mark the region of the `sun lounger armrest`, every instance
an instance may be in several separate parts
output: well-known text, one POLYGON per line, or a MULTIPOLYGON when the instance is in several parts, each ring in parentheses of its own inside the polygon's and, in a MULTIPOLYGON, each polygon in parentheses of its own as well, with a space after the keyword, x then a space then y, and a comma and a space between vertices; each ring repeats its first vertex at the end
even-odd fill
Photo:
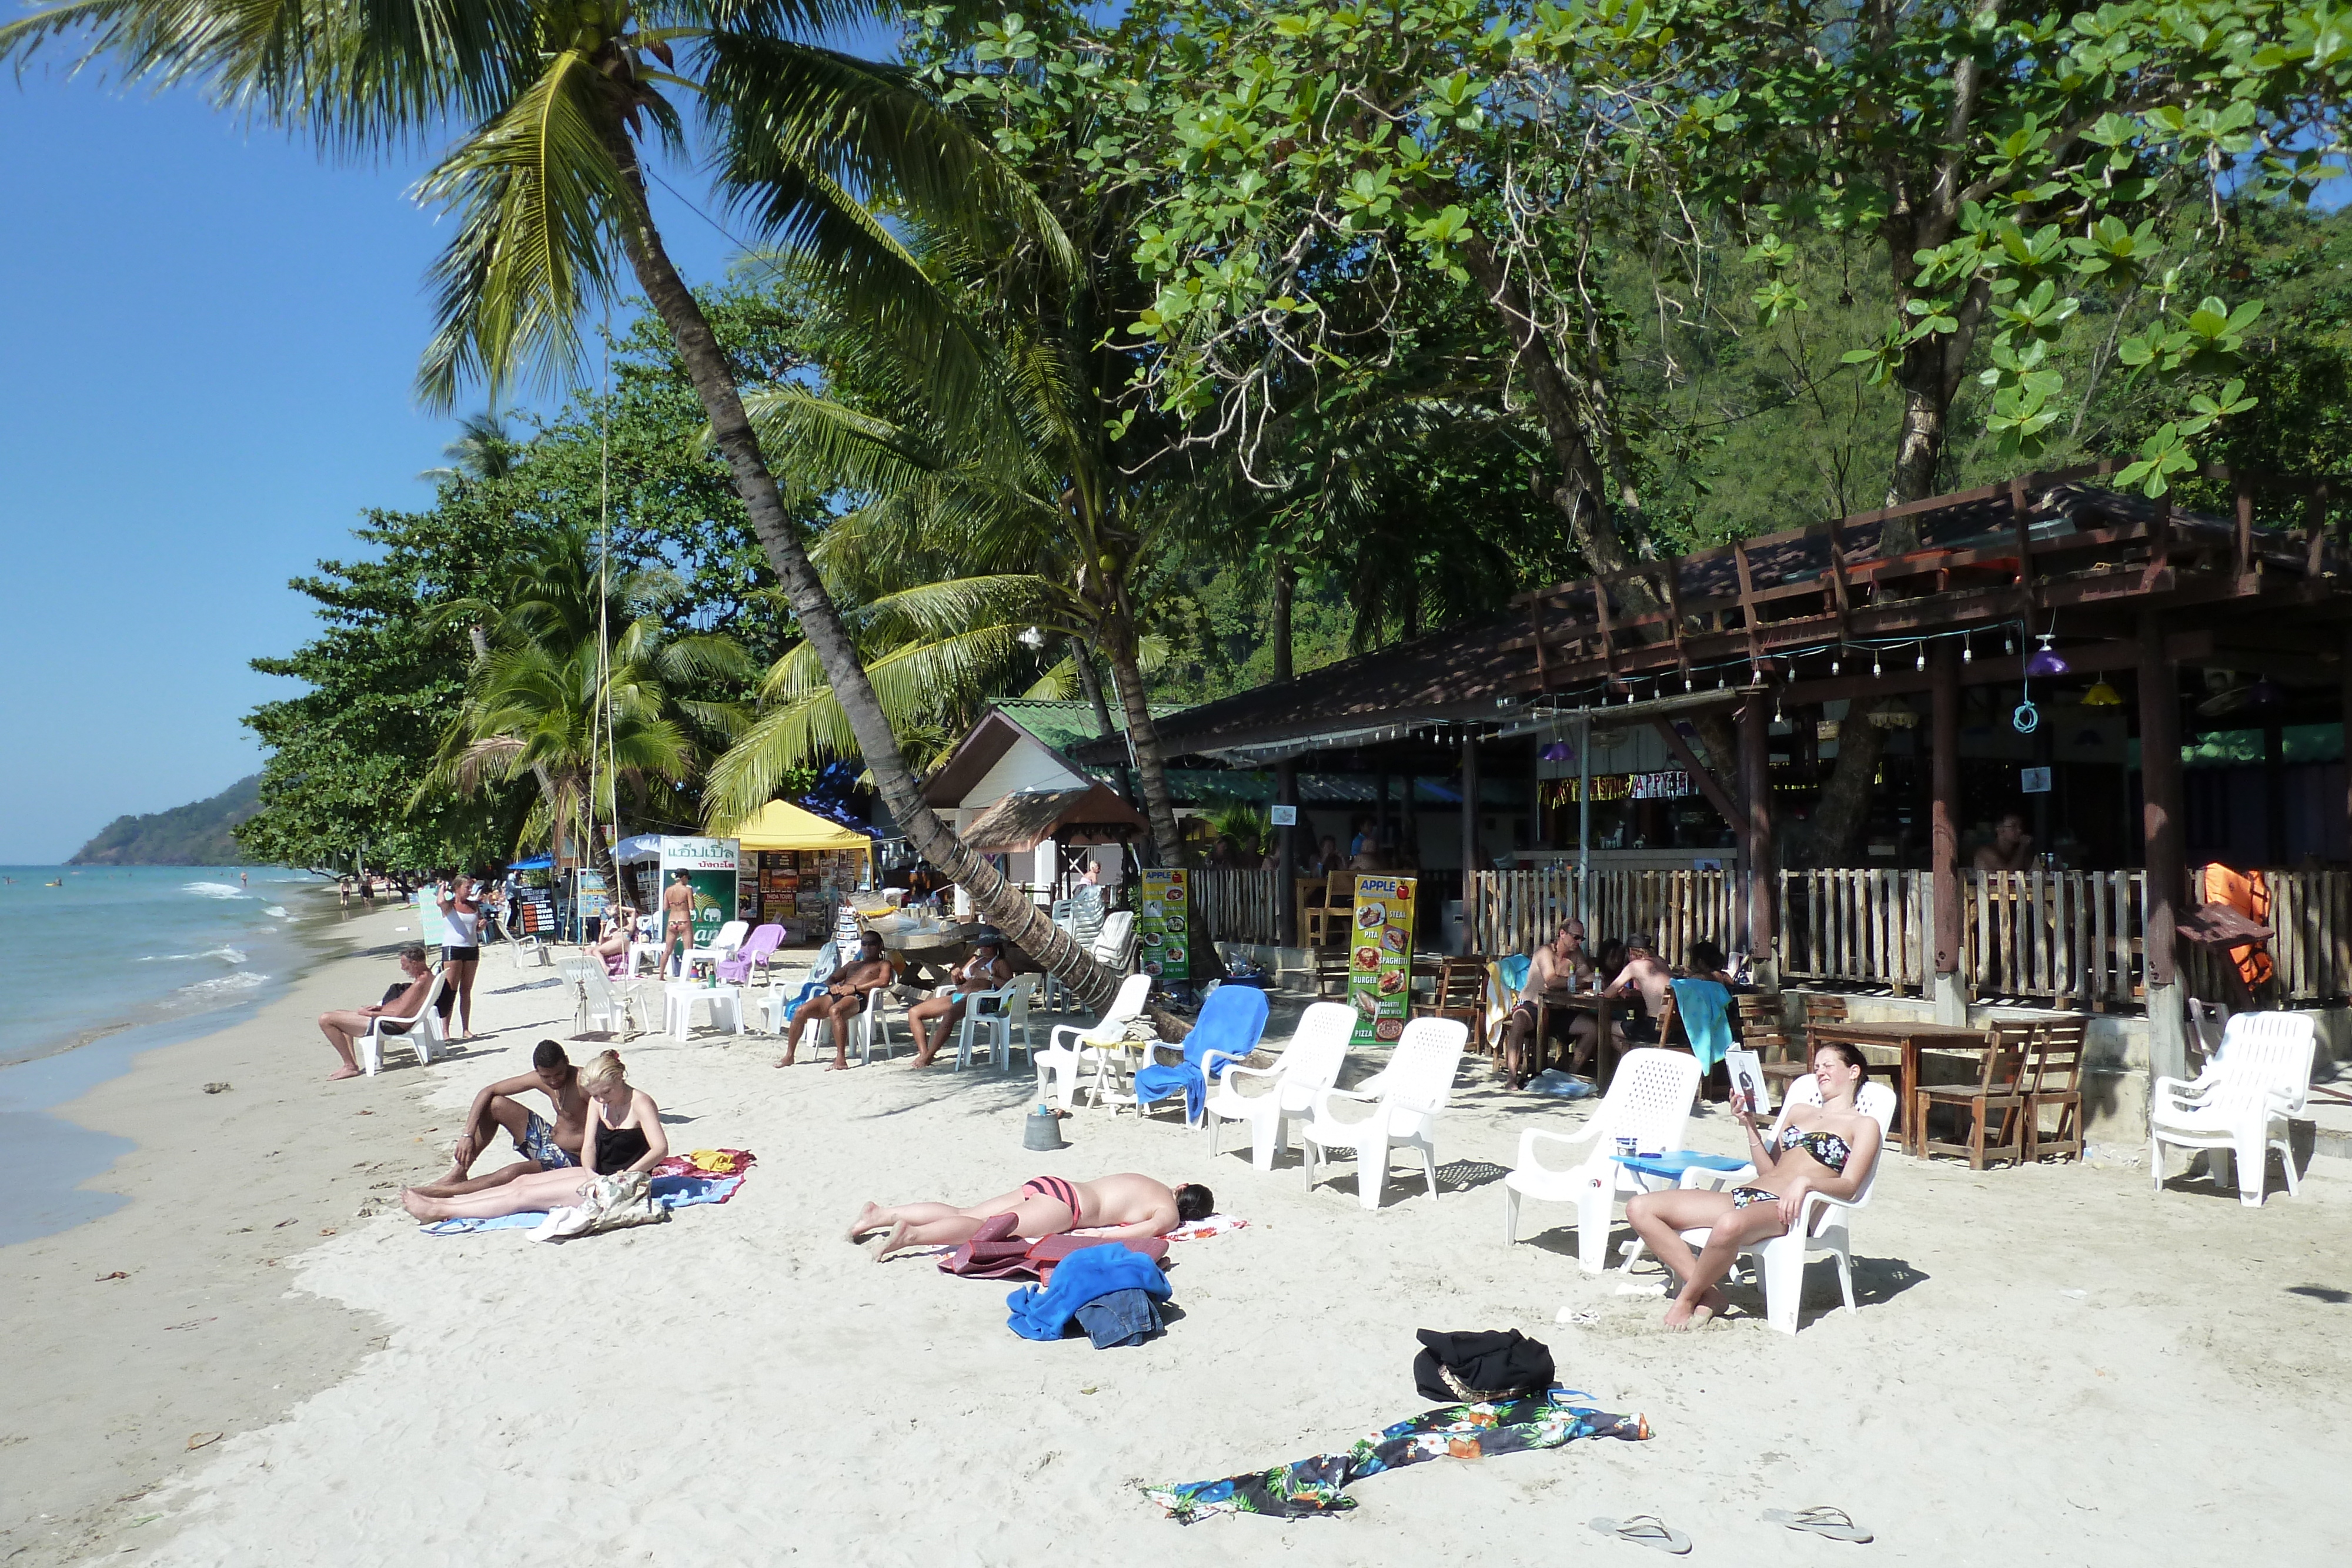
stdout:
POLYGON ((1205 1077, 1215 1079, 1220 1073, 1219 1062, 1226 1064, 1224 1071, 1252 1071, 1239 1065, 1246 1061, 1250 1052, 1238 1053, 1212 1050, 1204 1053, 1200 1065, 1205 1077))
POLYGON ((1325 1121, 1342 1125, 1355 1125, 1374 1119, 1369 1116, 1348 1120, 1333 1114, 1337 1103, 1342 1101, 1372 1106, 1376 1116, 1384 1103, 1383 1097, 1339 1088, 1326 1088, 1316 1092, 1311 1106, 1311 1114, 1316 1121, 1325 1121))
POLYGON ((1590 1143, 1601 1129, 1596 1124, 1572 1134, 1532 1128, 1522 1131, 1515 1165, 1517 1168, 1540 1170, 1549 1174, 1565 1174, 1581 1161, 1558 1166, 1549 1165, 1537 1156, 1539 1145, 1548 1143, 1569 1146, 1590 1143))

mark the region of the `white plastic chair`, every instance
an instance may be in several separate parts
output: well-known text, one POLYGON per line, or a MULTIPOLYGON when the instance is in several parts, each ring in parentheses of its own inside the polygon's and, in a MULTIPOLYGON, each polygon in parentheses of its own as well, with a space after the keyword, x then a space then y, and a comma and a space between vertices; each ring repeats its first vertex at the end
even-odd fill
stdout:
MULTIPOLYGON (((1797 1226, 1786 1233, 1743 1247, 1741 1256, 1753 1261, 1765 1295, 1768 1326, 1791 1335, 1797 1332, 1805 1264, 1823 1255, 1834 1259, 1845 1312, 1856 1311, 1852 1281, 1850 1214, 1868 1203, 1889 1145, 1886 1134, 1897 1103, 1894 1089, 1883 1083, 1865 1082, 1857 1094, 1857 1108, 1879 1124, 1880 1148, 1853 1198, 1840 1200, 1817 1191, 1807 1192, 1797 1226)), ((1775 1145, 1794 1105, 1818 1106, 1822 1105, 1817 1081, 1809 1073, 1791 1081, 1769 1140, 1775 1145)), ((1751 1167, 1718 1175, 1722 1185, 1734 1185, 1753 1180, 1758 1173, 1751 1167)), ((1683 1239, 1696 1249, 1705 1247, 1711 1227, 1683 1231, 1683 1239)), ((1627 1269, 1642 1249, 1638 1239, 1626 1244, 1627 1269)))
POLYGON ((369 1031, 356 1042, 364 1072, 372 1077, 379 1071, 383 1049, 388 1045, 406 1046, 415 1052, 421 1066, 430 1064, 432 1045, 442 1039, 436 1005, 446 978, 446 972, 436 971, 417 1013, 405 1016, 377 1014, 372 1019, 369 1031), (386 1025, 406 1025, 404 1032, 383 1033, 386 1025))
POLYGON ((2305 1108, 2316 1042, 2314 1021, 2308 1015, 2277 1012, 2241 1012, 2230 1017, 2215 1057, 2195 1082, 2159 1076, 2155 1082, 2151 1110, 2149 1162, 2152 1186, 2160 1191, 2165 1176, 2163 1147, 2231 1151, 2242 1206, 2259 1207, 2264 1202, 2268 1152, 2280 1152, 2290 1196, 2300 1196, 2289 1134, 2289 1120, 2305 1108))
MULTIPOLYGON (((1213 1155, 1220 1152, 1222 1124, 1227 1121, 1246 1122, 1251 1129, 1254 1168, 1270 1172, 1276 1155, 1286 1146, 1288 1123, 1309 1115, 1318 1092, 1335 1086, 1344 1067, 1356 1014, 1345 1002, 1318 1002, 1307 1008, 1272 1069, 1251 1069, 1229 1064, 1206 1100, 1204 1120, 1212 1134, 1213 1155), (1237 1079, 1268 1079, 1271 1088, 1249 1096, 1239 1092, 1237 1079)), ((1210 1052, 1211 1062, 1225 1053, 1210 1052)))
MULTIPOLYGON (((885 984, 869 992, 866 1004, 854 1026, 857 1032, 861 1065, 869 1065, 877 1042, 887 1061, 895 1054, 895 1044, 890 1034, 887 1009, 893 1000, 892 986, 885 984)), ((913 1050, 913 1040, 909 1038, 908 1048, 913 1050)))
POLYGON ((1580 1263, 1585 1272, 1599 1273, 1605 1266, 1612 1213, 1621 1199, 1649 1189, 1641 1176, 1616 1162, 1616 1139, 1632 1135, 1639 1150, 1679 1151, 1701 1076, 1699 1062, 1690 1053, 1641 1048, 1625 1054, 1618 1063, 1607 1094, 1581 1131, 1570 1134, 1531 1128, 1522 1132, 1515 1167, 1504 1182, 1506 1244, 1516 1243, 1522 1197, 1576 1206, 1580 1263), (1538 1156, 1542 1145, 1573 1145, 1589 1141, 1593 1145, 1580 1163, 1567 1168, 1546 1166, 1538 1156))
POLYGON ((720 960, 732 957, 747 938, 751 928, 749 921, 732 920, 723 924, 709 946, 696 946, 688 944, 682 960, 685 971, 690 973, 695 963, 709 962, 715 964, 720 960))
POLYGON ((1317 1183, 1319 1164, 1335 1149, 1353 1152, 1359 1162, 1359 1197, 1364 1209, 1378 1210, 1384 1194, 1391 1150, 1400 1145, 1413 1149, 1421 1156, 1433 1201, 1438 1193, 1433 1140, 1434 1124, 1448 1103, 1467 1036, 1467 1026, 1462 1020, 1429 1018, 1408 1021, 1387 1067, 1353 1091, 1328 1087, 1316 1092, 1301 1135, 1307 1155, 1310 1188, 1317 1183), (1376 1109, 1362 1121, 1342 1122, 1334 1113, 1341 1100, 1371 1103, 1376 1109))
POLYGON ((976 1034, 985 1036, 980 1046, 982 1054, 997 1061, 1001 1069, 1009 1071, 1014 1030, 1020 1031, 1019 1047, 1034 1065, 1035 1055, 1029 1034, 1028 1011, 1030 998, 1037 977, 1034 973, 1017 976, 1001 988, 968 994, 966 1009, 959 1024, 957 1070, 961 1071, 971 1060, 976 1034), (998 1003, 994 1011, 983 1011, 982 1003, 998 1003))
POLYGON ((1048 1044, 1042 1052, 1032 1051, 1032 1061, 1036 1070, 1039 1101, 1046 1099, 1050 1074, 1054 1099, 1062 1110, 1072 1110, 1080 1073, 1089 1067, 1095 1069, 1097 1098, 1100 1103, 1108 1058, 1124 1042, 1127 1025, 1142 1014, 1153 984, 1150 975, 1127 975, 1108 1010, 1092 1026, 1059 1025, 1050 1030, 1048 1044))
POLYGON ((626 1033, 644 1029, 644 1021, 637 1017, 635 998, 615 990, 601 959, 592 957, 584 960, 566 960, 559 968, 575 990, 576 1001, 574 1024, 576 1032, 604 1031, 626 1033))

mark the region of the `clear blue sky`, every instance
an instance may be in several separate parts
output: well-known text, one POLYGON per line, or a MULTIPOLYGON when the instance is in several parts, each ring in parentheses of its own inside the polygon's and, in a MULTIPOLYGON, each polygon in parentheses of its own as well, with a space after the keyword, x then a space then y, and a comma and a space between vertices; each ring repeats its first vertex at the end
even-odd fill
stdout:
MULTIPOLYGON (((0 863, 59 861, 118 813, 154 811, 208 796, 258 768, 262 758, 239 716, 292 685, 249 671, 250 657, 289 651, 313 626, 306 601, 284 585, 320 557, 352 553, 349 531, 367 507, 419 507, 431 496, 415 474, 437 463, 455 422, 425 415, 409 393, 429 319, 423 276, 438 246, 435 219, 403 197, 418 169, 337 166, 271 132, 242 131, 192 93, 130 95, 44 68, 15 85, 0 72, 0 201, 8 239, 0 248, 0 709, 11 756, 0 773, 0 863)), ((663 226, 690 278, 718 277, 732 249, 705 221, 661 198, 663 226)), ((667 170, 672 184, 700 200, 691 173, 667 170)))

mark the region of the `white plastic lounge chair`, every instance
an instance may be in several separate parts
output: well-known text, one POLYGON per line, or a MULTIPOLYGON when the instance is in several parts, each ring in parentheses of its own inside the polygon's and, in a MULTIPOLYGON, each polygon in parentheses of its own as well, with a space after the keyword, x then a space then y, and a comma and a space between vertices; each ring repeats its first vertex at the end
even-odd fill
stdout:
POLYGON ((518 910, 501 925, 517 970, 528 967, 547 967, 551 960, 547 945, 539 936, 522 933, 522 917, 518 910))
POLYGON ((1506 1244, 1516 1242, 1522 1198, 1576 1206, 1580 1263, 1586 1273, 1598 1273, 1605 1267, 1610 1227, 1616 1206, 1623 1198, 1647 1190, 1642 1177, 1616 1162, 1616 1139, 1633 1135, 1639 1150, 1681 1150, 1688 1116, 1702 1077, 1699 1063, 1690 1053, 1641 1048, 1626 1053, 1619 1062, 1607 1094, 1581 1131, 1571 1134, 1531 1128, 1522 1132, 1515 1167, 1504 1183, 1506 1244), (1593 1145, 1580 1163, 1566 1168, 1546 1166, 1538 1156, 1542 1145, 1572 1145, 1589 1141, 1593 1145))
POLYGON ((635 998, 615 989, 601 959, 593 958, 566 961, 558 967, 575 991, 574 1033, 612 1032, 625 1035, 643 1030, 635 998))
POLYGON ((1094 939, 1091 954, 1095 960, 1117 974, 1125 974, 1133 967, 1136 945, 1134 927, 1135 917, 1132 911, 1118 910, 1108 915, 1094 939))
POLYGON ((1352 1152, 1359 1161, 1359 1200, 1368 1211, 1381 1207, 1392 1148, 1402 1145, 1421 1156, 1433 1201, 1438 1194, 1433 1134, 1436 1121, 1447 1104, 1467 1037, 1467 1025, 1457 1019, 1428 1018, 1408 1021, 1388 1066, 1353 1091, 1328 1087, 1317 1092, 1301 1134, 1307 1158, 1310 1190, 1318 1178, 1318 1167, 1333 1149, 1352 1152), (1335 1109, 1342 1100, 1373 1104, 1372 1114, 1356 1122, 1341 1121, 1335 1109))
POLYGON ((1251 1129, 1254 1168, 1270 1172, 1276 1155, 1286 1146, 1288 1124, 1310 1115, 1317 1092, 1335 1086, 1343 1069, 1356 1016, 1353 1008, 1337 1001, 1310 1004, 1272 1069, 1251 1069, 1234 1064, 1226 1069, 1207 1099, 1204 1119, 1212 1134, 1213 1154, 1219 1153, 1221 1128, 1225 1121, 1245 1122, 1251 1129), (1237 1079, 1268 1080, 1271 1087, 1254 1094, 1242 1094, 1237 1079))
POLYGON ((2218 1052, 2193 1082, 2166 1076, 2156 1079, 2151 1107, 2149 1163, 2152 1186, 2160 1191, 2165 1175, 2163 1147, 2231 1151, 2242 1206, 2259 1207, 2264 1202, 2268 1152, 2280 1152, 2290 1196, 2300 1196, 2289 1134, 2289 1121, 2305 1109, 2315 1055, 2315 1024, 2308 1015, 2276 1012, 2240 1012, 2229 1018, 2218 1052))
MULTIPOLYGON (((1894 1089, 1883 1083, 1866 1082, 1858 1092, 1858 1109, 1877 1122, 1882 1135, 1879 1152, 1852 1199, 1839 1200, 1817 1191, 1807 1193, 1798 1226, 1782 1236, 1769 1238, 1742 1249, 1742 1257, 1753 1260, 1765 1295, 1768 1325, 1780 1333, 1796 1333, 1806 1262, 1825 1255, 1835 1260, 1845 1312, 1855 1312, 1851 1270, 1850 1214, 1867 1204, 1891 1144, 1886 1134, 1897 1103, 1894 1089)), ((1810 1073, 1791 1081, 1770 1138, 1775 1143, 1794 1105, 1821 1105, 1817 1081, 1810 1073)), ((1751 1166, 1719 1175, 1725 1186, 1751 1181, 1757 1173, 1751 1166)), ((1712 1231, 1702 1227, 1682 1232, 1685 1242, 1701 1249, 1712 1231)), ((1628 1270, 1642 1249, 1638 1239, 1625 1244, 1628 1270)))
POLYGON ((1108 1009, 1094 1025, 1058 1025, 1050 1031, 1047 1048, 1031 1055, 1036 1070, 1040 1102, 1046 1098, 1050 1073, 1054 1101, 1063 1110, 1072 1110, 1080 1073, 1091 1067, 1095 1071, 1097 1103, 1100 1103, 1108 1061, 1124 1040, 1127 1024, 1141 1015, 1153 984, 1150 975, 1137 974, 1125 977, 1108 1009))
POLYGON ((415 1052, 420 1065, 430 1064, 432 1045, 441 1040, 440 1021, 436 1005, 446 978, 445 972, 436 971, 417 1013, 404 1016, 379 1014, 373 1017, 368 1032, 356 1042, 364 1073, 373 1077, 379 1071, 383 1051, 387 1045, 405 1046, 415 1052), (386 1026, 406 1026, 404 1032, 384 1032, 386 1026))
POLYGON ((980 1053, 997 1061, 1002 1071, 1009 1071, 1014 1031, 1019 1031, 1019 1047, 1034 1064, 1034 1053, 1029 1033, 1028 1011, 1031 994, 1038 977, 1034 973, 1016 976, 1002 988, 968 994, 968 1002, 959 1026, 956 1068, 960 1071, 971 1062, 976 1036, 981 1036, 980 1053), (995 1004, 993 1009, 983 1009, 988 1002, 995 1004))

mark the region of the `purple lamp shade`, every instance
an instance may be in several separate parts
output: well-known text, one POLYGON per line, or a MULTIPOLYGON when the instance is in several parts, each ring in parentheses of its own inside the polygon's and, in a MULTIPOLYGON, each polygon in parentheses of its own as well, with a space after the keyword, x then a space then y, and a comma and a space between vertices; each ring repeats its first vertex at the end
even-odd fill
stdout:
POLYGON ((1565 742, 1557 740, 1543 747, 1538 755, 1541 760, 1551 762, 1567 762, 1574 760, 1575 755, 1572 748, 1565 742))
POLYGON ((2024 668, 2024 674, 2030 678, 2045 678, 2060 676, 2068 674, 2071 667, 2066 660, 2049 646, 2050 637, 2041 638, 2042 646, 2030 655, 2024 668))

